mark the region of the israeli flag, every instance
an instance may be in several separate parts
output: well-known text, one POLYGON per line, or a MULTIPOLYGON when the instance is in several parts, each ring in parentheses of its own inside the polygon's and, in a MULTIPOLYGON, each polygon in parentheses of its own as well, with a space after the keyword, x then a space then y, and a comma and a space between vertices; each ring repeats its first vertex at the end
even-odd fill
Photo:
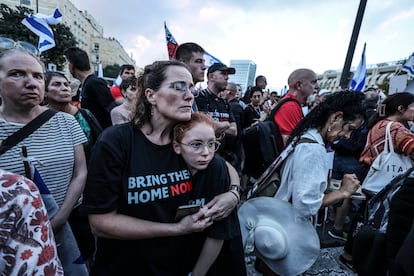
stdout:
POLYGON ((119 86, 121 84, 122 80, 122 79, 120 75, 118 75, 118 76, 115 80, 113 84, 113 86, 119 86))
POLYGON ((402 68, 401 69, 401 70, 406 72, 412 77, 414 77, 414 52, 409 58, 402 68))
POLYGON ((60 23, 62 19, 62 15, 58 9, 56 8, 53 15, 45 15, 39 13, 26 18, 22 20, 22 23, 34 33, 39 36, 38 48, 41 53, 52 48, 55 46, 54 36, 52 31, 49 25, 54 25, 60 23))
POLYGON ((206 51, 205 51, 204 55, 205 63, 206 68, 209 68, 212 64, 217 63, 221 63, 221 61, 217 58, 213 56, 206 51))
POLYGON ((103 68, 102 63, 99 63, 98 68, 98 76, 99 78, 103 78, 104 76, 103 72, 103 68))
POLYGON ((351 90, 360 91, 360 92, 364 91, 366 79, 366 59, 365 54, 366 44, 365 42, 362 54, 361 60, 354 74, 354 76, 351 82, 350 87, 351 90))

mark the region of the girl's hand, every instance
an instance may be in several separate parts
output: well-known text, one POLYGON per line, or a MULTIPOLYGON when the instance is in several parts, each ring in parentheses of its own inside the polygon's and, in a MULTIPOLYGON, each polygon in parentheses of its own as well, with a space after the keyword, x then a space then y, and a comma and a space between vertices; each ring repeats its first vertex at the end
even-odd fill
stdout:
POLYGON ((202 231, 213 224, 213 222, 212 218, 206 215, 207 211, 207 207, 202 207, 197 213, 183 217, 178 223, 178 227, 182 230, 182 233, 186 234, 196 232, 200 232, 202 231))
POLYGON ((216 196, 209 202, 207 204, 208 210, 206 214, 208 216, 212 218, 212 220, 220 220, 227 217, 233 210, 237 205, 238 201, 235 197, 231 192, 227 192, 216 196))

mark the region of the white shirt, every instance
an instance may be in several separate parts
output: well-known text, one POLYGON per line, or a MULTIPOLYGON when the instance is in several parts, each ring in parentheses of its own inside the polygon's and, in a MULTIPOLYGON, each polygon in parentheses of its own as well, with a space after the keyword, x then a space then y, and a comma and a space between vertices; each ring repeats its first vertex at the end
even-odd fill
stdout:
POLYGON ((294 151, 285 161, 281 169, 281 184, 275 197, 286 201, 291 201, 298 217, 307 218, 316 215, 322 204, 325 191, 327 187, 327 182, 329 170, 332 165, 329 160, 322 137, 316 129, 310 129, 302 135, 302 138, 308 138, 318 143, 301 143, 297 145, 294 151))

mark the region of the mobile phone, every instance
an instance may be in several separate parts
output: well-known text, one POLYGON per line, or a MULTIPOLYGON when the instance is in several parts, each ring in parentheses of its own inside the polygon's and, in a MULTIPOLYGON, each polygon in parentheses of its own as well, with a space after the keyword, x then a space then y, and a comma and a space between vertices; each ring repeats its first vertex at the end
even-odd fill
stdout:
POLYGON ((188 215, 190 215, 196 213, 200 210, 201 206, 202 205, 196 204, 194 205, 183 205, 178 207, 175 217, 175 221, 179 221, 180 220, 184 217, 188 215))

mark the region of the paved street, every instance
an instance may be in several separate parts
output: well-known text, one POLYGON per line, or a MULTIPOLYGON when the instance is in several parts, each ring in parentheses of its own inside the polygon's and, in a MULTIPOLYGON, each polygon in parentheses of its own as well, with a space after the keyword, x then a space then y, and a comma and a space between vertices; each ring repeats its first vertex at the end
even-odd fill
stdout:
MULTIPOLYGON (((305 273, 302 275, 321 275, 325 276, 332 275, 342 275, 353 276, 358 275, 342 269, 337 263, 335 259, 338 257, 342 250, 342 247, 332 247, 330 248, 325 248, 321 249, 321 253, 319 257, 313 266, 305 273)), ((246 257, 247 261, 247 271, 249 276, 261 276, 262 274, 258 272, 254 269, 254 257, 246 257)))
MULTIPOLYGON (((320 239, 322 248, 319 257, 313 266, 309 269, 302 275, 320 275, 325 276, 332 275, 339 275, 356 276, 357 274, 348 271, 341 268, 338 264, 336 260, 341 253, 343 249, 343 242, 337 240, 330 237, 326 232, 332 227, 332 223, 328 222, 324 227, 318 227, 317 229, 320 239)), ((254 269, 254 256, 246 256, 247 272, 249 276, 261 276, 262 274, 258 272, 254 269)))

